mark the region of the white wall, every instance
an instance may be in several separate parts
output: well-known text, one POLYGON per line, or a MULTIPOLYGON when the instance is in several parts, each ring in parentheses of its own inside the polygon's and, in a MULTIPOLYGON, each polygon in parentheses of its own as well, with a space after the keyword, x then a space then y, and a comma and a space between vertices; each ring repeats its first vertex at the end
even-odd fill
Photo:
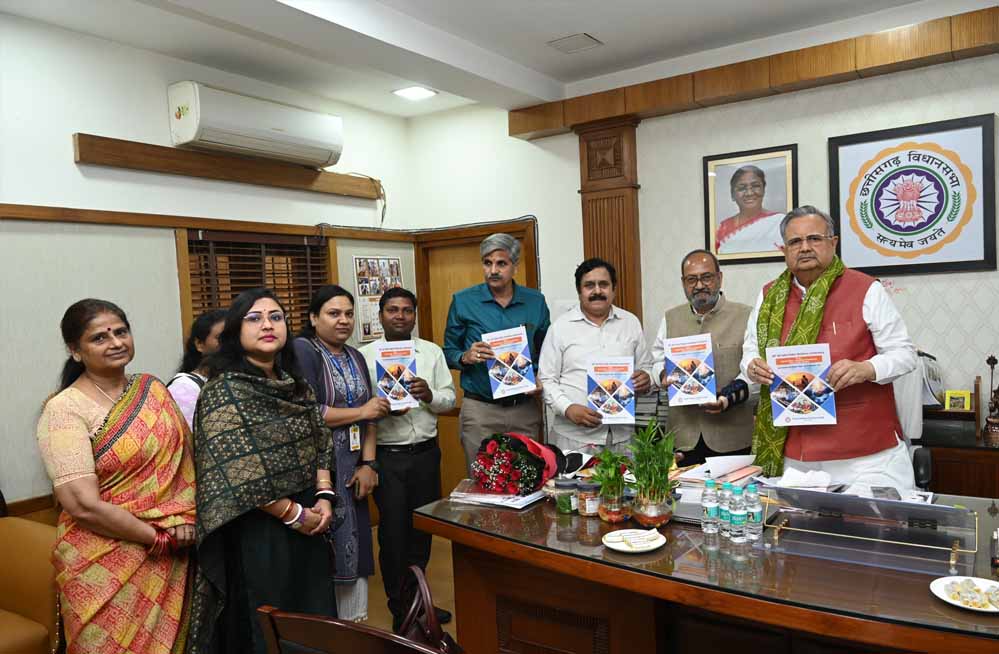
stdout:
POLYGON ((383 180, 394 210, 404 213, 407 162, 405 144, 407 129, 405 120, 352 107, 218 70, 0 13, 0 202, 306 224, 376 225, 378 214, 373 201, 306 192, 74 164, 71 134, 78 132, 170 146, 166 87, 175 80, 195 80, 237 91, 339 115, 344 118, 345 146, 342 158, 333 171, 363 173, 383 180))
POLYGON ((550 298, 575 297, 572 271, 582 258, 581 207, 579 195, 578 140, 574 135, 563 135, 531 142, 507 137, 507 113, 502 110, 473 106, 411 119, 409 141, 411 201, 407 222, 411 226, 440 227, 473 222, 513 219, 528 213, 538 218, 541 290, 550 298))
MULTIPOLYGON (((798 143, 799 203, 829 208, 827 138, 836 136, 993 112, 999 109, 999 54, 906 72, 644 121, 638 127, 641 231, 646 331, 651 337, 665 308, 684 301, 678 278, 679 258, 687 251, 704 245, 702 174, 702 156, 793 143, 798 143)), ((894 289, 894 298, 918 347, 937 356, 943 366, 945 385, 949 388, 971 388, 974 375, 982 374, 988 384, 987 354, 999 351, 998 308, 994 299, 999 297, 999 272, 885 277, 894 289)), ((731 298, 751 305, 762 285, 780 272, 782 264, 724 265, 726 294, 731 298)))
POLYGON ((3 418, 0 423, 0 487, 9 501, 47 494, 52 488, 38 456, 34 429, 44 399, 56 390, 60 373, 67 354, 60 335, 59 322, 67 306, 87 296, 110 300, 125 310, 134 332, 136 355, 129 371, 146 371, 167 380, 178 365, 182 351, 181 330, 177 315, 179 293, 174 238, 170 230, 147 228, 63 224, 0 220, 0 259, 4 266, 4 307, 0 314, 3 372, 0 376, 0 394, 3 418))

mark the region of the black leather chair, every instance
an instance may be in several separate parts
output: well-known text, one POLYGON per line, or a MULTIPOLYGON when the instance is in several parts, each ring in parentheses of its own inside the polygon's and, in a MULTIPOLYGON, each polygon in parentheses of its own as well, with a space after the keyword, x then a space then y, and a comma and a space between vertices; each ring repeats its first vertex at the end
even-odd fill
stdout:
POLYGON ((440 650, 419 644, 395 634, 352 622, 318 616, 284 612, 269 606, 262 606, 256 612, 264 634, 268 654, 441 654, 440 650))

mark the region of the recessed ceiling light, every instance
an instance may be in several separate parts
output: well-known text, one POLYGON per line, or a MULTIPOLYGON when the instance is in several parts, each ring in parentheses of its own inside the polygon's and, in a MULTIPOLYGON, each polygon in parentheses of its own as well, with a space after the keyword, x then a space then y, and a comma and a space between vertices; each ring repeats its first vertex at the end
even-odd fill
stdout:
POLYGON ((418 101, 427 99, 437 95, 437 91, 420 86, 412 86, 409 87, 393 91, 393 93, 410 101, 418 101))

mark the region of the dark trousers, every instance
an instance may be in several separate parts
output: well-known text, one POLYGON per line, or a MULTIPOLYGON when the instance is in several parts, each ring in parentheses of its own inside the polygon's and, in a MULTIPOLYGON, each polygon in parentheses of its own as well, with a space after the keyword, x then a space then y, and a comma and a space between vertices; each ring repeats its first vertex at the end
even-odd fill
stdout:
POLYGON ((435 443, 426 449, 415 452, 394 451, 381 446, 377 449, 377 458, 380 468, 378 485, 374 491, 374 498, 380 513, 378 534, 380 567, 389 608, 397 628, 409 608, 400 594, 400 587, 409 565, 419 565, 424 571, 430 558, 432 535, 415 529, 412 524, 412 514, 414 509, 440 498, 440 471, 441 451, 435 443))
POLYGON ((678 465, 686 466, 704 463, 707 457, 738 455, 747 455, 751 453, 751 446, 738 450, 727 452, 717 452, 708 447, 704 441, 703 436, 699 436, 698 442, 693 449, 683 452, 684 458, 678 465))

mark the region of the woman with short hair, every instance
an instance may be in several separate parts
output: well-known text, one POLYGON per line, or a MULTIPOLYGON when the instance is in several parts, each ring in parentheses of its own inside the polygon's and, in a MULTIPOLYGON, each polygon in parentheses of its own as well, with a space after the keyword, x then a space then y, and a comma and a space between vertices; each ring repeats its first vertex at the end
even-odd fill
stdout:
POLYGON ((194 417, 194 456, 202 483, 198 492, 198 566, 191 616, 190 653, 251 652, 265 654, 266 646, 255 612, 264 603, 289 611, 337 616, 331 585, 331 551, 322 536, 328 529, 337 499, 331 477, 334 467, 331 436, 320 415, 313 391, 300 375, 288 330, 286 313, 274 292, 260 287, 240 293, 227 312, 218 350, 206 363, 209 380, 202 391, 194 417))
POLYGON ((182 651, 185 645, 188 548, 194 541, 195 504, 194 473, 188 426, 164 385, 153 376, 142 373, 127 376, 125 370, 134 357, 134 344, 128 318, 118 306, 105 300, 85 299, 70 305, 61 321, 62 336, 70 354, 63 368, 59 392, 46 401, 37 428, 38 444, 61 511, 53 557, 69 654, 116 652, 157 653, 182 651))

